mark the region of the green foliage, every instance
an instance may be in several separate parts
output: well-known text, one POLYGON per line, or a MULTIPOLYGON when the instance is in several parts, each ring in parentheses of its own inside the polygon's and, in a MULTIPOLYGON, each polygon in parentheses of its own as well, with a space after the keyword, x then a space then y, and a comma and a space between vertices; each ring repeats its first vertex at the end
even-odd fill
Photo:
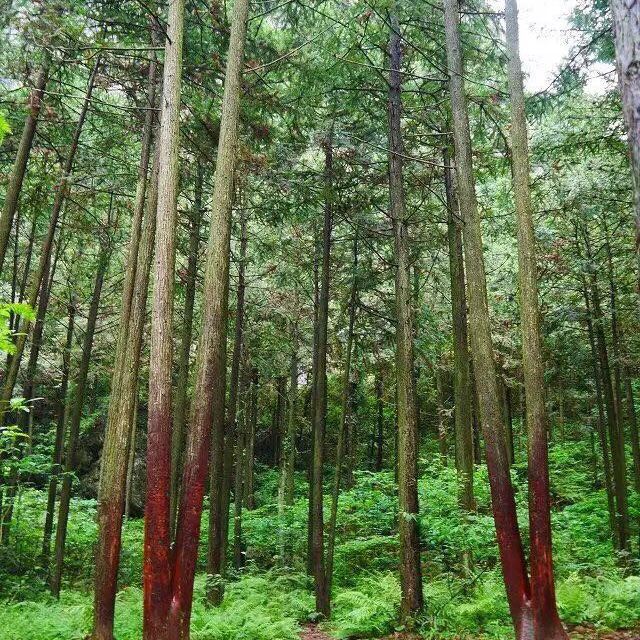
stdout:
MULTIPOLYGON (((305 576, 285 576, 274 574, 248 575, 228 587, 223 605, 215 610, 204 605, 204 576, 197 578, 193 612, 191 637, 197 640, 298 640, 298 621, 307 620, 314 606, 305 576)), ((91 621, 91 596, 74 592, 63 592, 59 601, 47 597, 38 601, 5 604, 0 611, 0 640, 81 640, 89 633, 91 621)), ((142 632, 142 594, 139 587, 128 587, 119 592, 117 600, 115 634, 119 640, 139 640, 142 632)))
POLYGON ((11 133, 11 129, 8 123, 4 114, 0 111, 0 143, 1 145, 4 139, 7 134, 11 133))
POLYGON ((376 637, 392 632, 395 628, 400 600, 400 585, 396 575, 388 574, 374 574, 361 577, 353 589, 344 590, 337 593, 334 600, 332 622, 330 626, 335 631, 338 638, 361 637, 376 637))

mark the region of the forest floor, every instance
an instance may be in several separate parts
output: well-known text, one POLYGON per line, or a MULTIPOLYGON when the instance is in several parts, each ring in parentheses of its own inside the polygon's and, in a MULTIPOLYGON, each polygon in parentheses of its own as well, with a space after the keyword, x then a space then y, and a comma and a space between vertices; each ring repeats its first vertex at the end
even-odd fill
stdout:
POLYGON ((302 640, 332 640, 332 638, 328 635, 322 631, 315 625, 310 624, 305 626, 301 633, 300 638, 302 640))

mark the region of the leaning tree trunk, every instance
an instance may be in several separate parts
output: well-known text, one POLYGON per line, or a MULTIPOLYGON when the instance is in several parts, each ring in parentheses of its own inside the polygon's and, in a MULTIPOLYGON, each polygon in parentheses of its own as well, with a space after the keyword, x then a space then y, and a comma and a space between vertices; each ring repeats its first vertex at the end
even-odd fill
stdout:
MULTIPOLYGON (((84 99, 67 154, 57 187, 49 224, 40 253, 40 260, 32 281, 31 287, 27 301, 31 307, 35 308, 42 286, 44 275, 50 267, 53 247, 60 214, 70 186, 69 183, 81 134, 91 101, 92 94, 100 65, 99 57, 95 63, 89 78, 84 99)), ((16 382, 27 338, 30 332, 30 323, 26 322, 16 342, 16 349, 11 360, 11 364, 7 373, 0 399, 3 406, 7 406, 11 399, 16 382)))
POLYGON ((12 171, 9 180, 2 212, 0 216, 0 273, 3 266, 9 241, 11 229, 16 211, 38 122, 45 90, 48 81, 50 62, 50 54, 45 51, 44 59, 37 73, 34 85, 31 91, 29 99, 29 111, 26 118, 12 171))
POLYGON ((330 593, 332 586, 338 504, 340 490, 342 469, 345 449, 347 423, 349 419, 351 388, 351 365, 354 337, 354 331, 356 315, 358 283, 357 279, 358 259, 358 231, 356 227, 353 248, 353 270, 349 304, 349 317, 345 355, 345 362, 343 374, 341 412, 337 445, 330 517, 328 531, 327 556, 326 562, 327 588, 330 593))
POLYGON ((171 610, 171 622, 180 640, 188 639, 201 517, 209 456, 212 460, 211 487, 218 486, 221 480, 224 436, 224 407, 231 215, 241 93, 241 82, 248 13, 248 0, 238 0, 234 3, 222 109, 220 134, 213 193, 210 235, 206 261, 203 294, 203 318, 198 353, 191 423, 184 458, 174 564, 172 574, 173 596, 171 610))
POLYGON ((158 193, 156 219, 154 280, 151 319, 147 443, 147 475, 143 572, 143 639, 148 640, 164 640, 171 637, 169 615, 172 598, 171 588, 170 547, 172 540, 170 520, 172 405, 173 329, 173 300, 175 284, 175 255, 179 162, 180 116, 183 37, 184 33, 184 0, 170 0, 168 10, 168 23, 166 40, 160 126, 158 136, 158 193))
POLYGON ((69 433, 67 443, 65 458, 65 470, 61 489, 55 540, 54 557, 50 578, 50 586, 53 596, 59 597, 64 562, 65 546, 73 476, 76 469, 77 446, 80 432, 80 426, 86 385, 91 358, 93 343, 103 284, 109 263, 111 248, 107 240, 101 245, 96 274, 83 342, 81 362, 75 380, 75 393, 70 415, 69 433))
POLYGON ((396 271, 395 280, 396 314, 396 361, 398 440, 397 450, 398 474, 400 557, 401 591, 401 615, 404 622, 409 623, 423 608, 423 597, 420 552, 420 539, 418 523, 419 511, 417 482, 418 430, 416 407, 413 337, 413 315, 411 302, 410 266, 408 224, 405 210, 403 176, 403 144, 401 128, 402 107, 401 94, 401 69, 402 55, 400 26, 396 16, 392 14, 390 23, 389 62, 388 132, 389 140, 389 186, 390 210, 394 231, 396 271))
POLYGON ((529 180, 530 170, 522 70, 520 56, 517 0, 506 0, 505 4, 509 86, 511 101, 511 129, 513 182, 518 234, 518 254, 523 367, 528 433, 528 473, 529 495, 531 601, 535 638, 549 640, 568 638, 557 612, 552 554, 551 513, 547 442, 548 420, 545 404, 545 388, 541 338, 535 236, 529 180))
MULTIPOLYGON (((130 455, 132 426, 138 387, 138 374, 143 328, 145 323, 149 276, 153 253, 156 223, 158 164, 156 155, 152 180, 147 190, 149 160, 153 136, 156 74, 153 63, 148 70, 148 108, 143 130, 142 147, 131 235, 128 248, 120 315, 120 323, 116 345, 106 430, 102 453, 98 499, 98 542, 96 546, 94 604, 94 640, 112 640, 118 568, 120 557, 122 518, 126 492, 127 462, 130 455)), ((152 42, 156 38, 152 28, 152 42)))
POLYGON ((519 530, 496 377, 488 305, 481 225, 475 189, 469 119, 464 86, 458 0, 444 0, 446 40, 450 84, 458 192, 461 216, 464 224, 463 232, 465 263, 468 282, 470 342, 478 400, 479 417, 485 441, 494 519, 498 539, 503 575, 510 609, 518 640, 531 639, 532 619, 529 578, 527 574, 524 552, 519 530))

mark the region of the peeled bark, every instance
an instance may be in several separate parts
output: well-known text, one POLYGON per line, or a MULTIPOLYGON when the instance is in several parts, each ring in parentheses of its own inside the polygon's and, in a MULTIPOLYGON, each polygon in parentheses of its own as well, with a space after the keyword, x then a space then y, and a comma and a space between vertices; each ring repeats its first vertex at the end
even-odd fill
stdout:
POLYGON ((398 442, 397 447, 399 510, 400 562, 401 586, 401 617, 405 623, 410 623, 412 617, 423 609, 423 597, 420 552, 420 538, 418 525, 419 509, 417 483, 418 430, 414 371, 413 324, 413 314, 411 302, 410 265, 408 225, 405 209, 403 177, 403 156, 404 150, 401 128, 402 103, 401 98, 401 70, 402 53, 399 21, 392 13, 390 23, 389 62, 390 66, 388 110, 389 126, 389 184, 390 212, 393 223, 396 268, 395 279, 396 314, 396 362, 398 442))
MULTIPOLYGON (((158 184, 157 153, 146 205, 142 202, 142 211, 134 210, 134 224, 139 216, 142 227, 138 237, 132 231, 125 274, 125 279, 108 414, 102 456, 98 497, 98 542, 96 546, 94 605, 94 640, 112 640, 118 568, 120 557, 122 520, 126 491, 127 463, 132 443, 131 439, 132 425, 136 401, 142 336, 145 320, 149 278, 154 246, 158 184)), ((141 173, 139 180, 146 179, 141 173)))
MULTIPOLYGON (((175 636, 181 640, 189 638, 189 628, 202 508, 209 456, 212 460, 211 489, 220 485, 222 468, 228 293, 231 221, 241 88, 241 76, 247 25, 248 0, 237 0, 233 7, 230 41, 225 80, 220 133, 212 202, 212 217, 203 291, 203 321, 199 344, 191 423, 186 446, 180 498, 179 518, 176 537, 176 549, 172 575, 171 623, 176 631, 175 636)), ((208 568, 210 573, 219 573, 219 566, 212 572, 210 562, 208 568)))
POLYGON ((467 101, 465 93, 459 25, 459 8, 457 0, 444 0, 446 40, 450 84, 458 192, 461 216, 464 223, 463 232, 465 262, 468 284, 470 342, 478 400, 479 420, 484 436, 491 491, 493 512, 507 597, 518 640, 527 640, 534 637, 529 584, 523 547, 518 525, 496 377, 488 305, 481 225, 476 196, 467 101))
POLYGON ((91 358, 94 337, 104 279, 108 268, 111 250, 110 245, 106 242, 101 245, 95 279, 83 342, 81 360, 75 380, 75 393, 70 414, 69 431, 65 456, 65 470, 61 490, 55 541, 54 559, 50 577, 50 587, 53 595, 59 598, 64 563, 65 545, 73 477, 77 463, 77 447, 80 430, 85 391, 91 358))
POLYGON ((518 245, 518 271, 520 291, 520 311, 522 339, 523 370, 527 413, 530 546, 530 565, 531 605, 533 616, 533 637, 537 640, 568 639, 557 612, 552 553, 551 508, 548 463, 548 418, 545 405, 545 389, 537 278, 536 243, 529 181, 530 169, 522 69, 520 60, 517 0, 506 0, 505 4, 509 86, 511 101, 511 144, 514 197, 517 217, 518 245))
POLYGON ((172 402, 173 330, 173 297, 175 285, 175 254, 178 184, 180 104, 184 26, 184 0, 170 0, 168 8, 168 20, 165 54, 160 126, 158 136, 158 194, 156 220, 154 281, 151 320, 147 444, 147 476, 143 570, 143 639, 148 640, 164 640, 170 637, 169 611, 171 603, 170 547, 172 540, 170 522, 172 402))

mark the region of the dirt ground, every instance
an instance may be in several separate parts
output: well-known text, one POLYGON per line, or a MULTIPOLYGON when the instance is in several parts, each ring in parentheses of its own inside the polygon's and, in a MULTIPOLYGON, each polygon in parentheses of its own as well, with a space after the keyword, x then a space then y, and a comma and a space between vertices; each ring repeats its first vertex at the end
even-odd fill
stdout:
MULTIPOLYGON (((640 628, 633 630, 623 630, 612 632, 604 632, 588 627, 576 627, 570 631, 571 640, 640 640, 640 628)), ((330 636, 323 632, 314 625, 307 625, 302 632, 300 636, 301 640, 333 640, 330 636)), ((412 634, 401 633, 397 633, 380 640, 421 640, 420 636, 412 634)))

